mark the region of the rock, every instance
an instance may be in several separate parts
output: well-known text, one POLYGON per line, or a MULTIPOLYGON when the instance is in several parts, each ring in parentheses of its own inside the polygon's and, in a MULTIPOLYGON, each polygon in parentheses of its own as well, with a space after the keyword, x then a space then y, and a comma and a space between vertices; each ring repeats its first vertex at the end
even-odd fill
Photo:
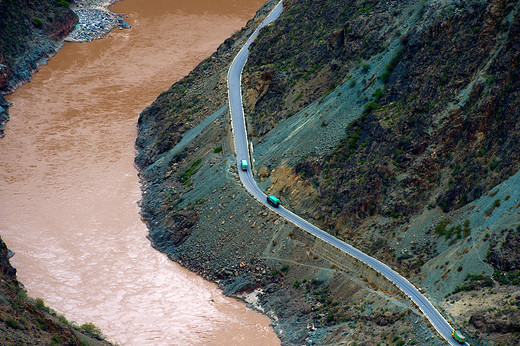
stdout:
POLYGON ((240 292, 251 289, 254 287, 254 282, 250 281, 246 276, 242 276, 235 278, 229 283, 225 285, 223 292, 224 295, 229 296, 234 295, 240 292))
POLYGON ((122 28, 126 29, 130 29, 132 27, 121 17, 117 17, 117 20, 122 28))
POLYGON ((4 96, 0 94, 0 138, 4 137, 4 124, 9 120, 8 109, 8 107, 12 104, 6 100, 5 100, 4 96))
POLYGON ((333 32, 329 37, 328 40, 328 49, 333 50, 337 49, 343 46, 344 44, 345 37, 345 33, 344 29, 333 32))
POLYGON ((262 165, 258 170, 258 172, 257 174, 260 179, 264 179, 269 177, 269 172, 266 166, 262 165))
POLYGON ((520 311, 500 311, 496 312, 490 311, 481 311, 474 314, 470 317, 469 323, 479 330, 484 331, 488 333, 511 333, 520 331, 520 311))
POLYGON ((511 271, 520 269, 520 256, 518 253, 518 249, 520 246, 520 233, 512 229, 507 231, 505 237, 499 241, 493 241, 489 250, 488 263, 494 268, 503 271, 511 271))
POLYGON ((0 64, 0 90, 4 90, 8 88, 9 84, 8 76, 9 72, 9 68, 6 65, 0 64))

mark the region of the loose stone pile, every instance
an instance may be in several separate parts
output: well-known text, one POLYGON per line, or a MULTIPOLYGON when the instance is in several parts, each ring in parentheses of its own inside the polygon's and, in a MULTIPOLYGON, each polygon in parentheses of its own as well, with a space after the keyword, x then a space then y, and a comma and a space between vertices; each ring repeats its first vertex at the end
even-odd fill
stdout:
POLYGON ((123 18, 108 10, 108 7, 116 1, 104 0, 84 0, 82 1, 77 1, 75 5, 71 7, 77 15, 79 19, 78 23, 74 29, 65 40, 73 42, 89 42, 93 40, 102 38, 112 30, 117 27, 124 28, 130 28, 123 18))

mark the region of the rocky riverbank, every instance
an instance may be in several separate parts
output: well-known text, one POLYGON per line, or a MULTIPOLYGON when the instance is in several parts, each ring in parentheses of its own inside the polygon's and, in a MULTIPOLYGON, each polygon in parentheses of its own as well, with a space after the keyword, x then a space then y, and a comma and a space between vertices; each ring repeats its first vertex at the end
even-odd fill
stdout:
POLYGON ((123 19, 124 15, 114 13, 107 8, 117 2, 119 0, 83 0, 81 1, 77 1, 74 5, 70 6, 77 16, 78 16, 79 20, 74 29, 65 39, 65 41, 74 42, 89 42, 93 40, 102 38, 107 35, 110 31, 118 27, 122 29, 130 28, 130 25, 123 19))
POLYGON ((12 267, 9 261, 11 254, 7 247, 0 237, 0 298, 0 340, 0 344, 5 345, 21 344, 26 345, 50 344, 85 345, 111 345, 103 339, 100 330, 91 323, 78 326, 70 322, 63 316, 59 315, 47 306, 42 299, 33 299, 27 296, 23 287, 18 281, 16 275, 16 269, 12 267))
POLYGON ((83 0, 77 1, 70 6, 66 3, 43 0, 37 0, 28 5, 23 1, 14 4, 10 2, 0 2, 0 12, 2 16, 0 20, 0 138, 4 136, 4 124, 9 120, 8 109, 10 104, 6 101, 2 95, 12 93, 19 86, 29 81, 40 65, 44 64, 59 51, 65 41, 74 42, 89 42, 93 40, 102 38, 115 28, 130 28, 129 24, 125 22, 124 15, 111 12, 108 8, 118 0, 83 0))
MULTIPOLYGON (((77 17, 68 6, 54 1, 46 0, 22 0, 14 2, 0 2, 0 45, 0 94, 7 94, 14 91, 20 85, 30 80, 32 74, 38 70, 38 66, 44 63, 59 50, 63 43, 63 39, 72 29, 77 21, 77 17)), ((0 137, 3 137, 3 125, 9 118, 7 112, 10 104, 0 97, 0 137)))

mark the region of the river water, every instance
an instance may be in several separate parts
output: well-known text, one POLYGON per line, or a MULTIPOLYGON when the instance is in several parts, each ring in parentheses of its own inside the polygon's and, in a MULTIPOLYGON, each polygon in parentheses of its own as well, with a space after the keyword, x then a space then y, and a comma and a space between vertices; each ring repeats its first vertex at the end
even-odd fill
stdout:
POLYGON ((261 4, 261 0, 125 0, 112 7, 114 11, 128 14, 132 30, 115 30, 106 38, 86 44, 69 43, 25 85, 7 98, 15 104, 10 110, 11 119, 6 125, 6 137, 0 140, 1 163, 0 168, 0 235, 16 255, 11 259, 30 296, 43 298, 47 304, 76 323, 94 322, 111 341, 126 345, 242 345, 278 345, 279 341, 270 327, 268 318, 246 308, 245 304, 223 296, 216 286, 189 272, 151 248, 146 236, 147 230, 139 216, 140 185, 133 163, 137 115, 175 81, 185 75, 199 62, 213 52, 224 39, 245 24, 261 4))

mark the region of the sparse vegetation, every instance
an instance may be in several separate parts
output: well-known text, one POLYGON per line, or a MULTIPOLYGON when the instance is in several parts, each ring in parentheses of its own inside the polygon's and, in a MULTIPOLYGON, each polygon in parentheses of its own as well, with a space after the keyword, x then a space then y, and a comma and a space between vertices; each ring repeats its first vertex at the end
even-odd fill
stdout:
POLYGON ((520 286, 520 270, 510 272, 506 272, 498 270, 495 270, 493 276, 494 279, 502 285, 513 285, 520 286))
POLYGON ((191 177, 199 170, 199 166, 202 160, 203 159, 198 159, 191 165, 189 169, 184 172, 181 177, 181 180, 183 184, 187 185, 191 183, 191 177))
POLYGON ((41 19, 37 18, 34 18, 33 21, 33 25, 38 28, 42 27, 43 23, 41 19))
POLYGON ((20 323, 16 320, 10 316, 8 316, 6 321, 7 325, 12 328, 17 329, 21 328, 20 327, 20 323))
POLYGON ((400 61, 402 57, 402 52, 400 49, 392 58, 390 62, 385 67, 385 71, 381 74, 380 78, 384 84, 387 84, 389 80, 390 76, 392 72, 400 61))
POLYGON ((80 329, 89 335, 93 337, 98 339, 102 339, 103 337, 101 330, 96 326, 92 323, 88 322, 90 323, 85 323, 80 326, 80 329))
POLYGON ((369 70, 370 68, 370 64, 367 62, 363 62, 361 66, 362 70, 362 72, 366 74, 369 70))
POLYGON ((469 291, 476 290, 487 287, 493 287, 494 285, 493 281, 490 277, 480 274, 468 274, 465 279, 465 283, 457 286, 453 292, 453 294, 463 291, 469 291))
POLYGON ((448 225, 451 221, 446 219, 444 220, 442 220, 435 228, 435 232, 440 236, 441 236, 445 235, 446 231, 447 224, 448 225))
POLYGON ((495 209, 499 207, 500 207, 500 199, 496 199, 493 204, 491 208, 488 209, 485 214, 489 217, 490 216, 491 216, 494 210, 495 209))

